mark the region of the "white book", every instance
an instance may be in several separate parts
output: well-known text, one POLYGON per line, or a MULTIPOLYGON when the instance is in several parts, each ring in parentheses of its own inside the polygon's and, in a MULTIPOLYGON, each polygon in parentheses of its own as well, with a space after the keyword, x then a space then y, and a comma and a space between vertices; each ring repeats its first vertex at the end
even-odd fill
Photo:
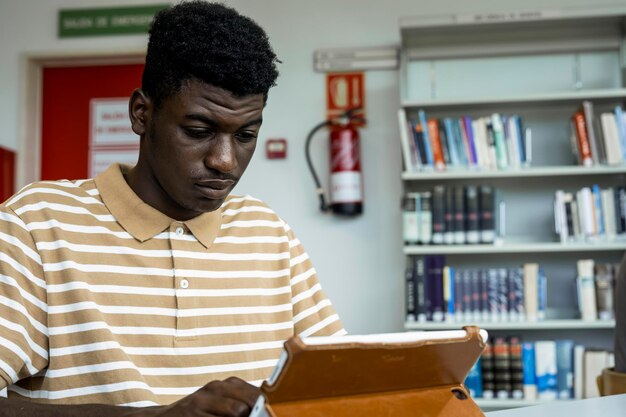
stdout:
POLYGON ((509 162, 511 167, 515 168, 519 168, 521 165, 521 158, 519 146, 521 142, 519 137, 517 128, 514 117, 507 117, 506 128, 507 137, 509 148, 509 162))
POLYGON ((583 187, 580 191, 580 195, 581 197, 578 206, 579 212, 582 218, 582 223, 581 223, 584 234, 587 237, 595 236, 597 233, 595 217, 594 213, 595 207, 593 200, 593 195, 591 189, 588 187, 583 187))
POLYGON ((603 215, 605 230, 605 234, 610 238, 614 238, 616 234, 616 223, 615 202, 613 189, 606 189, 601 191, 601 195, 603 215))
POLYGON ((408 120, 404 109, 400 109, 398 112, 398 119, 399 125, 402 154, 405 171, 409 172, 416 171, 417 162, 419 162, 415 160, 417 159, 413 152, 414 146, 413 137, 408 135, 410 133, 408 126, 408 120), (413 143, 413 146, 410 144, 413 143))
POLYGON ((618 165, 622 163, 622 152, 619 134, 615 116, 613 113, 601 113, 601 124, 604 138, 607 157, 607 163, 610 165, 618 165))
POLYGON ((594 260, 579 260, 577 263, 577 277, 576 279, 579 308, 582 320, 587 321, 593 321, 597 320, 596 292, 595 288, 594 269, 594 260))
POLYGON ((559 235, 561 243, 566 243, 568 239, 568 235, 567 218, 565 206, 565 194, 563 190, 557 190, 555 193, 554 211, 555 217, 555 232, 559 235))
POLYGON ((552 340, 535 341, 535 373, 537 382, 538 394, 538 399, 549 400, 557 399, 557 367, 556 342, 552 340))
POLYGON ((523 265, 524 298, 524 308, 527 321, 532 322, 536 322, 538 318, 538 263, 528 263, 523 265))
POLYGON ((592 398, 600 396, 596 381, 597 377, 601 374, 603 369, 607 367, 608 359, 608 352, 603 350, 587 350, 584 354, 584 385, 583 398, 592 398))
POLYGON ((574 399, 580 399, 584 398, 584 357, 585 347, 582 345, 576 345, 574 348, 574 399))

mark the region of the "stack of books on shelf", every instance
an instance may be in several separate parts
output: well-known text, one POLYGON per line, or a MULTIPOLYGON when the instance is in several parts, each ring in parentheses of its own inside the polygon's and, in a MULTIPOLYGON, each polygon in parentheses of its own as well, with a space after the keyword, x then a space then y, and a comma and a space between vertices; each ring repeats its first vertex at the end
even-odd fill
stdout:
POLYGON ((532 342, 523 342, 519 336, 505 337, 495 337, 492 343, 488 343, 481 357, 471 370, 465 382, 472 397, 487 399, 502 399, 546 400, 591 398, 599 396, 596 380, 604 368, 613 366, 614 360, 612 352, 598 349, 587 349, 581 345, 576 345, 573 340, 544 340, 532 342))
POLYGON ((574 193, 557 190, 555 194, 554 212, 555 216, 555 231, 562 243, 621 239, 626 238, 626 187, 616 187, 601 189, 597 184, 590 187, 584 187, 574 193))
POLYGON ((416 120, 406 120, 402 112, 400 116, 401 123, 407 125, 400 127, 406 131, 401 136, 405 167, 407 171, 434 170, 440 171, 459 168, 493 170, 515 168, 529 165, 531 161, 531 134, 529 129, 523 127, 522 119, 517 115, 504 115, 497 113, 473 119, 468 116, 456 118, 447 117, 442 119, 428 118, 424 110, 419 110, 416 120))
POLYGON ((594 104, 590 101, 583 101, 582 105, 573 115, 571 121, 571 140, 572 150, 579 165, 586 166, 601 165, 599 164, 618 165, 623 164, 626 160, 626 114, 620 105, 616 106, 612 112, 601 113, 598 118, 594 113, 594 104))
POLYGON ((417 193, 407 193, 403 200, 403 224, 404 244, 409 245, 421 244, 425 245, 436 244, 465 244, 494 243, 496 236, 500 236, 503 231, 497 227, 496 217, 500 220, 504 210, 504 202, 499 202, 496 206, 496 194, 493 188, 489 186, 477 186, 455 187, 439 185, 434 187, 432 191, 417 193))
MULTIPOLYGON (((447 265, 444 255, 408 256, 409 262, 406 269, 406 323, 442 322, 455 323, 483 323, 489 329, 488 323, 535 322, 545 320, 548 302, 547 281, 546 275, 537 263, 527 263, 517 268, 500 268, 462 269, 447 265)), ((584 321, 610 320, 614 319, 614 306, 613 299, 616 268, 613 264, 600 263, 596 265, 593 260, 579 260, 578 265, 578 273, 575 277, 580 317, 584 321)))

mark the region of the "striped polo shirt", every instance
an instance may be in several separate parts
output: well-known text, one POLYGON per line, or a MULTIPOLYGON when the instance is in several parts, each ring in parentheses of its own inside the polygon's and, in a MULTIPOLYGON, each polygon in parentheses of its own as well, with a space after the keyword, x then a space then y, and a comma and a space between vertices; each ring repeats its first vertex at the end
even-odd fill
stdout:
POLYGON ((27 186, 0 207, 0 390, 7 385, 9 396, 24 397, 47 403, 100 403, 136 406, 169 404, 213 380, 236 376, 257 385, 268 376, 276 363, 284 341, 291 336, 339 335, 345 332, 329 300, 324 296, 311 262, 289 226, 262 202, 249 196, 230 196, 219 209, 184 222, 173 220, 143 202, 127 184, 122 174, 127 167, 114 165, 93 180, 41 182, 27 186))

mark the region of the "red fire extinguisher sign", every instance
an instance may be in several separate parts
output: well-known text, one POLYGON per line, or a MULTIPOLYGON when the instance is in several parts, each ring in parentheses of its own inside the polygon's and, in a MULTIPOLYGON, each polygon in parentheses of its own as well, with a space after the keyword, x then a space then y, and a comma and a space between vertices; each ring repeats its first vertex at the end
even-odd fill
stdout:
MULTIPOLYGON (((364 72, 355 72, 353 73, 327 73, 326 78, 327 112, 327 120, 335 119, 351 109, 359 108, 360 110, 353 114, 358 118, 365 119, 364 81, 364 72)), ((355 123, 359 126, 363 123, 355 123)))

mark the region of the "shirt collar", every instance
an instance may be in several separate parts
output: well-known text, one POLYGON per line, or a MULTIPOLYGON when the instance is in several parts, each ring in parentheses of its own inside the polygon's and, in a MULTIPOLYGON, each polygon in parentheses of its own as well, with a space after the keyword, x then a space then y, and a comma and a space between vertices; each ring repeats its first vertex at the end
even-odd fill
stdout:
MULTIPOLYGON (((175 220, 147 204, 130 188, 123 175, 130 167, 118 164, 113 164, 94 179, 97 188, 104 203, 120 225, 137 240, 143 242, 168 229, 175 220)), ((179 222, 186 225, 200 243, 207 248, 212 244, 220 229, 222 221, 222 212, 221 208, 214 211, 205 213, 185 222, 179 222)))

